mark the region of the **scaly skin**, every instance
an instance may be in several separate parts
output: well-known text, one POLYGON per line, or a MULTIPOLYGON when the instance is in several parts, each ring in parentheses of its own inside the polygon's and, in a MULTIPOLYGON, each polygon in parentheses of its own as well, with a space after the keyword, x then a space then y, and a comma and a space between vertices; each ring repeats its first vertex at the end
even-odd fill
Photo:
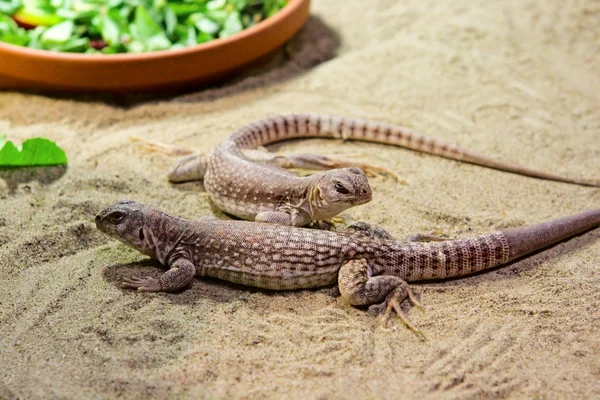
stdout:
POLYGON ((385 317, 386 322, 393 309, 412 328, 401 312, 400 304, 407 296, 417 304, 406 282, 464 276, 503 264, 600 225, 600 209, 590 211, 528 227, 508 229, 465 239, 428 243, 403 243, 392 240, 387 232, 380 228, 361 223, 342 233, 241 221, 223 221, 212 218, 188 221, 167 214, 154 208, 130 201, 122 201, 101 211, 96 217, 96 226, 102 231, 171 268, 158 279, 148 277, 127 279, 124 286, 143 291, 175 291, 186 287, 195 276, 209 276, 245 285, 274 290, 287 290, 327 286, 338 282, 341 295, 352 305, 368 305, 384 301, 386 306, 385 317))
POLYGON ((320 169, 329 169, 343 167, 358 167, 370 174, 388 170, 363 163, 332 157, 309 154, 279 155, 256 150, 265 145, 289 139, 309 137, 367 141, 394 145, 473 164, 538 178, 590 186, 600 186, 600 183, 567 178, 530 169, 520 165, 497 160, 422 136, 403 127, 356 119, 310 114, 290 114, 262 120, 243 127, 226 139, 206 157, 199 153, 188 156, 176 162, 169 173, 169 179, 174 182, 204 179, 205 187, 214 203, 225 212, 247 220, 301 226, 316 220, 328 220, 348 208, 371 201, 371 189, 365 176, 356 169, 338 169, 320 173, 307 177, 299 177, 278 167, 294 167, 320 169))

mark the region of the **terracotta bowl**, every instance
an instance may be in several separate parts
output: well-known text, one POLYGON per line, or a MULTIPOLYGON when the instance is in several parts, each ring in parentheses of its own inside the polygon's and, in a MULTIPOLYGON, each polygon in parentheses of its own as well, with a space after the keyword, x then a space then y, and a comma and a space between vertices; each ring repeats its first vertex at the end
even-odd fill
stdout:
POLYGON ((40 89, 64 91, 107 92, 134 92, 181 88, 203 84, 231 75, 280 47, 303 26, 309 14, 310 0, 289 0, 288 4, 275 15, 256 25, 230 37, 216 40, 185 49, 134 54, 100 55, 61 53, 31 49, 0 42, 0 87, 6 89, 40 89))

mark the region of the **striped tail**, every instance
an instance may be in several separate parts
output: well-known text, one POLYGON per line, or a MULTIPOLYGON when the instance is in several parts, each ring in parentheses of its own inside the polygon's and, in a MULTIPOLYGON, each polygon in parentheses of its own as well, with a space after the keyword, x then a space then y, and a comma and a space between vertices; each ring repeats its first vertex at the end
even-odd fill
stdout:
POLYGON ((316 137, 335 138, 345 140, 355 140, 393 145, 458 161, 466 162, 486 167, 531 177, 586 186, 600 187, 600 182, 568 178, 539 171, 514 163, 497 160, 478 153, 462 149, 456 146, 438 141, 401 126, 387 124, 358 119, 312 114, 289 114, 261 120, 245 126, 236 132, 231 138, 233 146, 243 149, 249 149, 288 139, 316 137))
POLYGON ((600 225, 600 208, 530 226, 508 229, 466 239, 424 244, 414 243, 395 243, 390 250, 394 255, 393 265, 395 269, 394 273, 411 281, 457 277, 470 274, 501 265, 518 258, 525 256, 600 225))
POLYGON ((499 231, 489 234, 476 236, 466 239, 429 243, 395 243, 395 248, 391 249, 390 253, 395 255, 389 264, 393 265, 391 273, 401 277, 409 282, 424 280, 452 278, 471 274, 506 263, 509 259, 510 249, 506 239, 499 231))

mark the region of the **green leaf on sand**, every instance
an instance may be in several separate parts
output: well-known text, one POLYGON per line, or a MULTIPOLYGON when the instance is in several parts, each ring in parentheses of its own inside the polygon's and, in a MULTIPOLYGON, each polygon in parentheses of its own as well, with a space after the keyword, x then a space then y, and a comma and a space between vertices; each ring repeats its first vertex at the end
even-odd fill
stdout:
POLYGON ((13 167, 34 166, 67 164, 67 158, 65 152, 53 142, 47 139, 41 138, 33 138, 25 140, 20 147, 15 146, 11 141, 7 141, 4 137, 0 136, 0 167, 13 167))

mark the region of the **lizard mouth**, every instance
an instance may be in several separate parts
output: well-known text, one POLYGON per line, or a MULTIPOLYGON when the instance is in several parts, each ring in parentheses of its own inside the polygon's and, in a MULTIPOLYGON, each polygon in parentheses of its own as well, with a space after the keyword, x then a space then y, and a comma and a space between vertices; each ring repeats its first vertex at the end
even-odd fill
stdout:
POLYGON ((368 196, 370 197, 357 199, 351 203, 354 205, 360 205, 368 203, 372 198, 372 196, 368 196))
POLYGON ((354 204, 358 205, 367 203, 372 200, 372 192, 371 190, 363 189, 362 196, 355 199, 353 203, 354 204))

